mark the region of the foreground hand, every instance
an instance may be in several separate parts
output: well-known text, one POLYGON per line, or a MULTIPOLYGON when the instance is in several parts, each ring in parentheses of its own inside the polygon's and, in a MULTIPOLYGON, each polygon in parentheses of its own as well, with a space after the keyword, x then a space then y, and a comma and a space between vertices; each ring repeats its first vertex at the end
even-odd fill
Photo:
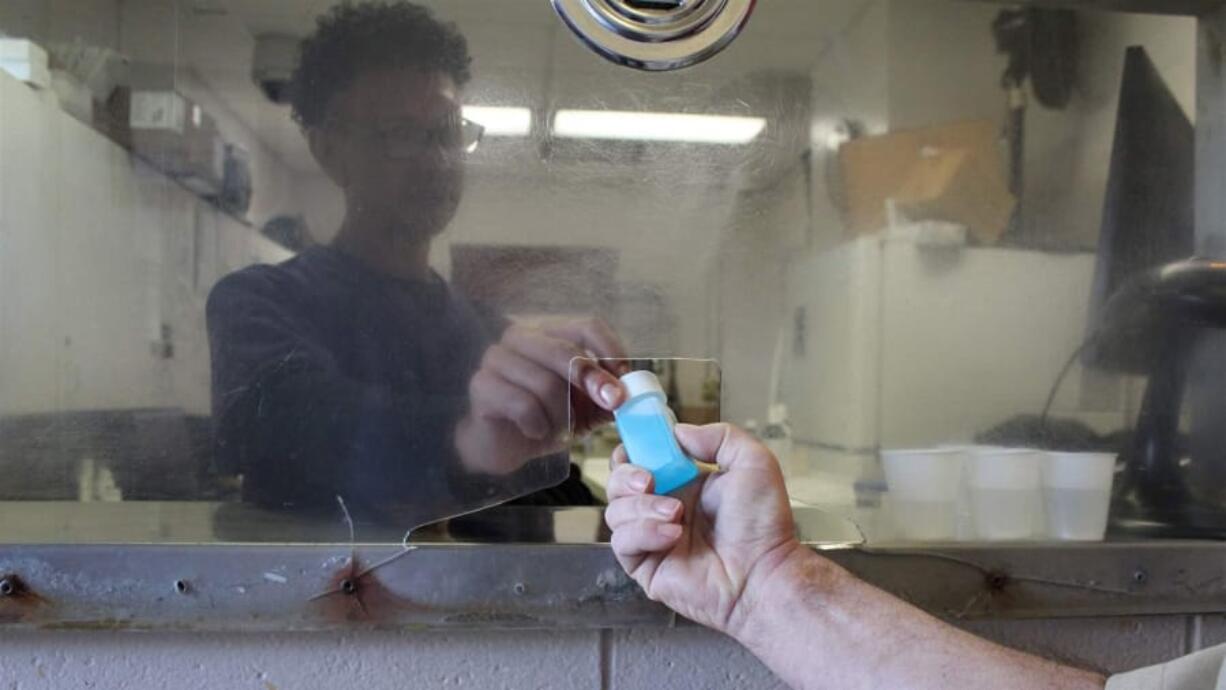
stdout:
POLYGON ((653 600, 660 601, 687 618, 732 635, 753 603, 753 588, 760 588, 780 565, 804 550, 797 540, 782 473, 772 453, 745 432, 725 423, 701 427, 677 425, 676 436, 687 453, 701 461, 718 463, 720 472, 704 475, 680 492, 680 497, 651 495, 650 472, 629 464, 623 448, 617 448, 612 461, 614 467, 608 483, 609 504, 605 520, 613 532, 611 545, 620 564, 653 600))
POLYGON ((599 319, 557 321, 541 326, 511 325, 498 343, 487 349, 478 370, 469 384, 470 410, 458 425, 456 443, 462 462, 470 470, 493 474, 511 473, 531 459, 562 450, 572 423, 579 434, 611 419, 611 411, 623 402, 624 392, 615 374, 590 357, 625 359, 624 348, 615 333, 599 319))

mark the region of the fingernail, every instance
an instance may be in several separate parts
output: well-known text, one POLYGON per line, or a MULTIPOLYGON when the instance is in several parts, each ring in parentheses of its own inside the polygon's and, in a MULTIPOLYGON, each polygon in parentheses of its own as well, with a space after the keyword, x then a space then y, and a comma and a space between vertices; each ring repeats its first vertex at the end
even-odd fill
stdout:
POLYGON ((609 408, 615 407, 620 400, 621 394, 621 389, 618 384, 610 383, 605 383, 599 390, 600 395, 606 406, 609 408))
POLYGON ((675 538, 681 535, 682 531, 682 526, 675 523, 662 523, 657 526, 657 530, 660 535, 667 538, 675 538))
POLYGON ((649 482, 649 476, 645 473, 640 472, 633 475, 630 480, 631 489, 632 488, 639 491, 645 491, 649 482))
POLYGON ((678 505, 677 502, 669 501, 658 503, 655 507, 656 512, 662 516, 668 518, 673 517, 676 513, 678 505))

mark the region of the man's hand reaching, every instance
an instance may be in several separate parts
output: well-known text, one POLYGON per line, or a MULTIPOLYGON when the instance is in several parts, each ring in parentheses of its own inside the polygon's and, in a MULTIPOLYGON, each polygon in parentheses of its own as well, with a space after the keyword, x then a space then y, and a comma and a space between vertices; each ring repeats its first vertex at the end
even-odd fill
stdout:
POLYGON ((471 471, 493 474, 512 473, 528 460, 564 449, 566 432, 583 433, 611 419, 611 411, 623 402, 624 392, 612 366, 601 365, 597 359, 623 359, 627 356, 617 335, 600 319, 558 321, 539 326, 511 325, 500 340, 486 351, 480 366, 469 385, 470 409, 457 428, 456 444, 463 464, 471 471))

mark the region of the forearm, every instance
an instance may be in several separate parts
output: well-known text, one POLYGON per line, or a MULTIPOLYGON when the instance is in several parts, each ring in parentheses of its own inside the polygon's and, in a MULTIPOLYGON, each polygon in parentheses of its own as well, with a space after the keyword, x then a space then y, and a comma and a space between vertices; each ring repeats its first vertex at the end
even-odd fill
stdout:
POLYGON ((991 643, 955 628, 855 578, 840 567, 806 549, 801 549, 745 592, 745 612, 730 632, 794 688, 967 688, 990 687, 996 690, 1043 688, 1101 690, 1105 684, 1103 676, 1063 666, 991 643))

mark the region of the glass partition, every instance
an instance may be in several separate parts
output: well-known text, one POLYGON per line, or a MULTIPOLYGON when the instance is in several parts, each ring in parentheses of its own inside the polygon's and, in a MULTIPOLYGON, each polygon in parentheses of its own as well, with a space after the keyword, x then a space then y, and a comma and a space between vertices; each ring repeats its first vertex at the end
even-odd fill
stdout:
MULTIPOLYGON (((1192 255, 1192 135, 1195 117, 1195 20, 1100 11, 1017 10, 956 0, 772 0, 758 5, 726 49, 680 71, 640 71, 604 58, 576 37, 545 0, 438 0, 344 5, 306 0, 9 0, 0 7, 0 503, 23 525, 59 525, 52 541, 114 541, 121 523, 148 523, 167 540, 304 540, 301 524, 340 525, 345 515, 370 534, 396 534, 500 504, 557 508, 601 505, 608 452, 601 387, 624 372, 608 358, 711 360, 671 372, 678 408, 752 429, 779 456, 794 503, 851 518, 875 541, 992 537, 985 515, 1015 498, 1028 540, 1053 536, 1055 456, 990 460, 993 447, 1110 453, 1132 469, 1117 475, 1115 514, 1138 526, 1182 521, 1190 504, 1212 512, 1213 498, 1186 491, 1188 473, 1212 470, 1213 391, 1182 397, 1189 368, 1211 381, 1217 357, 1195 350, 1196 332, 1149 316, 1183 313, 1154 297, 1213 284, 1216 274, 1200 264, 1141 285, 1145 272, 1192 255), (906 450, 912 462, 958 464, 941 489, 910 496, 881 455, 906 450), (909 510, 932 511, 950 530, 908 535, 909 510), (993 484, 997 462, 1035 467, 993 484), (1183 332, 1176 347, 1146 334, 1183 332), (566 369, 576 356, 588 363, 574 380, 566 369)), ((1087 478, 1057 489, 1106 491, 1087 478)))

